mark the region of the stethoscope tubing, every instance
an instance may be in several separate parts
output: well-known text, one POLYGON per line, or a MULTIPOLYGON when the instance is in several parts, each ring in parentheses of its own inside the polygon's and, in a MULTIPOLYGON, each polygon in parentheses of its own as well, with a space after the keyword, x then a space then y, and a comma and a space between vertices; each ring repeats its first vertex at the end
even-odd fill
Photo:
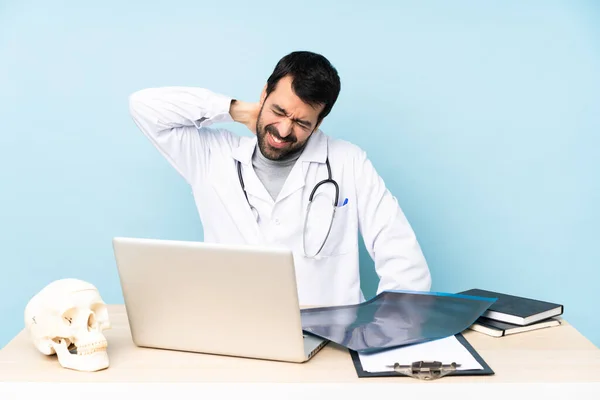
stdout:
MULTIPOLYGON (((303 247, 306 258, 316 258, 323 248, 329 237, 335 216, 336 207, 339 201, 339 185, 332 177, 331 167, 327 156, 326 165, 328 172, 328 178, 317 183, 312 190, 309 196, 309 201, 305 216, 303 232, 303 247), (332 206, 333 210, 332 215, 326 236, 320 247, 314 255, 308 256, 306 252, 306 232, 308 217, 312 204, 313 199, 316 192, 319 187, 328 183, 334 184, 335 190, 335 194, 332 206)), ((243 192, 250 207, 252 208, 249 201, 248 195, 246 191, 241 169, 241 163, 237 160, 237 169, 239 181, 243 192)), ((257 214, 253 213, 256 218, 258 218, 257 214)))

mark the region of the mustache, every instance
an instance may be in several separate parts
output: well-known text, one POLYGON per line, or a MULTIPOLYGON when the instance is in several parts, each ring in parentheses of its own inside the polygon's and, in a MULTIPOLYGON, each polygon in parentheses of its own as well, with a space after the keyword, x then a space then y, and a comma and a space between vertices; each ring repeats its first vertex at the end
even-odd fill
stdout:
POLYGON ((279 140, 290 143, 294 143, 298 140, 297 139, 293 134, 291 134, 284 138, 280 136, 279 132, 278 131, 275 127, 271 125, 267 125, 265 128, 265 132, 269 133, 279 140))

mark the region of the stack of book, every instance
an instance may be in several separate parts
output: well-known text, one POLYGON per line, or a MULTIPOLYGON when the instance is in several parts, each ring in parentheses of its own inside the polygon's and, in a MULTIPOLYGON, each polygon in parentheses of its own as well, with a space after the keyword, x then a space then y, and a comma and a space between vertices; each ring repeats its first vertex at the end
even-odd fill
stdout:
POLYGON ((563 305, 534 299, 515 296, 497 292, 478 289, 472 289, 458 293, 475 296, 497 298, 497 301, 488 308, 486 312, 471 325, 469 329, 492 336, 498 337, 545 328, 557 326, 561 324, 560 318, 556 318, 564 313, 564 309, 563 305))

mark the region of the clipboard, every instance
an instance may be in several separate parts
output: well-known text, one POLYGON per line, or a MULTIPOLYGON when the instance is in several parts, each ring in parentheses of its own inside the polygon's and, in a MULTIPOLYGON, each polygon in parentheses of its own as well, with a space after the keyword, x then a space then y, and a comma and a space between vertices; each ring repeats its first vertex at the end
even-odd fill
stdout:
MULTIPOLYGON (((437 377, 448 376, 461 376, 494 375, 495 373, 491 367, 487 364, 479 354, 464 337, 461 332, 453 336, 466 348, 481 366, 484 369, 464 370, 457 369, 457 370, 443 372, 437 377)), ((359 378, 380 377, 412 377, 407 375, 393 371, 375 372, 370 372, 363 370, 358 352, 349 349, 350 354, 357 374, 359 378)), ((434 379, 429 374, 418 376, 423 379, 434 379)), ((414 368, 416 364, 425 360, 415 360, 412 367, 414 368)), ((429 371, 430 365, 423 366, 429 371)))

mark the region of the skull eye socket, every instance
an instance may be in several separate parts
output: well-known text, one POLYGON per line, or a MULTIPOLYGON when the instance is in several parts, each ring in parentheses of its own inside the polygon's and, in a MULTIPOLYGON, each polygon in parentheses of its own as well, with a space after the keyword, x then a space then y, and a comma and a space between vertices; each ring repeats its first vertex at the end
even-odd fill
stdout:
POLYGON ((88 318, 87 325, 88 331, 91 331, 97 329, 98 325, 96 318, 94 313, 90 313, 89 317, 88 318))
POLYGON ((88 329, 96 330, 100 328, 102 324, 108 322, 108 312, 105 303, 96 303, 91 306, 92 313, 88 319, 88 329))
POLYGON ((108 312, 105 304, 101 303, 97 304, 94 304, 91 308, 93 312, 97 317, 98 319, 103 320, 104 320, 108 319, 108 312))
POLYGON ((87 331, 94 331, 99 329, 101 322, 106 320, 108 317, 105 305, 101 304, 94 304, 86 308, 80 308, 74 307, 67 310, 62 314, 62 322, 68 326, 73 326, 80 327, 87 326, 87 331), (83 325, 85 321, 86 325, 83 325))

